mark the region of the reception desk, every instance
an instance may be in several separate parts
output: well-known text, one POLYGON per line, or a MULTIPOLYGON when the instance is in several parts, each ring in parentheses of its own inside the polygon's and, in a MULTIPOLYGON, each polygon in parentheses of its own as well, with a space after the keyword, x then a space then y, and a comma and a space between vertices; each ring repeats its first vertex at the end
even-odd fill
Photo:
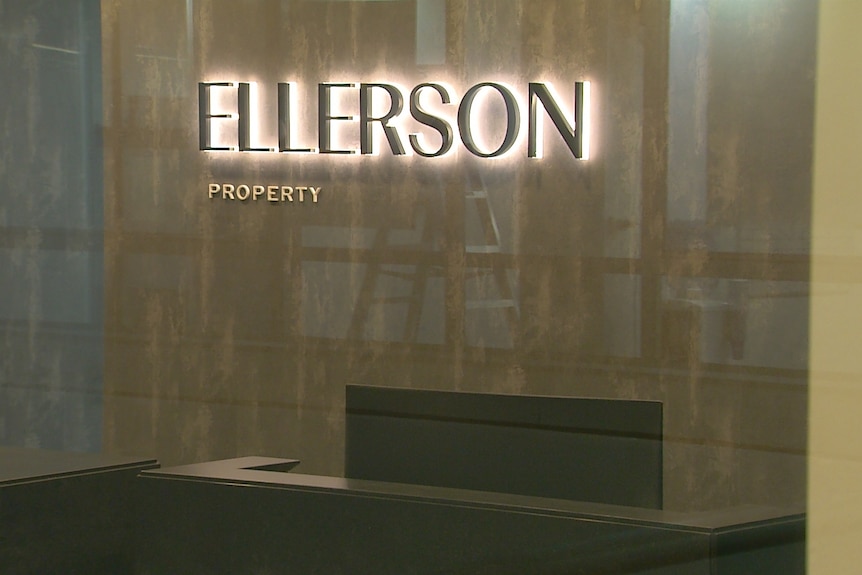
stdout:
POLYGON ((323 574, 379 575, 432 574, 500 574, 800 575, 804 573, 804 515, 802 511, 750 507, 700 513, 676 513, 662 510, 445 487, 306 475, 290 472, 296 460, 251 457, 145 471, 140 476, 144 512, 139 525, 140 572, 150 575, 323 574))
POLYGON ((134 572, 134 526, 139 515, 135 495, 139 472, 158 466, 156 460, 0 447, 0 572, 4 575, 122 575, 134 572))
POLYGON ((743 507, 685 514, 661 509, 661 405, 648 402, 505 396, 349 386, 346 407, 346 478, 300 474, 295 459, 249 457, 163 468, 154 460, 0 447, 0 575, 278 575, 438 575, 575 574, 596 575, 803 575, 805 571, 805 510, 743 507))

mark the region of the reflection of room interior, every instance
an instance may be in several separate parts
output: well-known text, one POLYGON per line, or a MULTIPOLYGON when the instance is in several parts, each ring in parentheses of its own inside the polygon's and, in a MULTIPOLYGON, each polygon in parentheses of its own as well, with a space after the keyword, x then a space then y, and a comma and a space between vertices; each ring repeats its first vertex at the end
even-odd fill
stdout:
MULTIPOLYGON (((661 512, 647 520, 741 508, 798 509, 806 504, 812 251, 812 173, 818 2, 814 0, 735 2, 724 0, 376 0, 39 0, 0 0, 0 75, 7 87, 0 108, 0 446, 50 452, 97 453, 175 468, 254 455, 302 460, 301 467, 265 481, 267 489, 290 489, 300 475, 340 480, 348 476, 349 414, 346 389, 359 385, 512 396, 655 402, 662 405, 661 512), (558 114, 577 129, 577 85, 590 85, 588 157, 576 158, 548 102, 530 96, 530 85, 553 87, 558 114), (223 184, 318 190, 317 201, 229 201, 208 192, 223 184), (451 151, 422 156, 446 138, 411 107, 411 89, 424 84, 423 109, 452 128, 451 151), (343 153, 285 153, 252 149, 279 146, 285 133, 297 147, 343 153), (468 91, 482 84, 472 115, 458 113, 468 91), (279 113, 279 85, 290 83, 291 114, 279 113), (210 93, 211 110, 202 107, 201 85, 232 84, 210 93), (395 90, 404 98, 398 118, 380 119, 394 109, 395 90), (390 120, 407 155, 394 155, 390 120), (363 107, 363 82, 381 108, 363 107), (324 106, 319 97, 326 86, 340 86, 324 106), (213 131, 202 146, 201 117, 213 131)), ((847 292, 843 255, 824 298, 847 292)), ((543 511, 570 519, 583 511, 549 505, 543 511)), ((842 255, 854 234, 829 236, 842 255)), ((496 509, 501 500, 478 498, 477 508, 496 509)))

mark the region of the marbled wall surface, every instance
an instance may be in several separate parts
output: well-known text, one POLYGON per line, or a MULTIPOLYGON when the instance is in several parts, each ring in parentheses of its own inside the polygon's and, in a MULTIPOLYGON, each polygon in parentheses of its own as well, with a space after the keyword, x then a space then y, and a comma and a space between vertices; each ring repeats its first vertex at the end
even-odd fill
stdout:
MULTIPOLYGON (((285 0, 103 0, 105 339, 104 447, 107 451, 155 456, 167 464, 253 454, 298 457, 305 473, 342 473, 344 384, 352 383, 500 392, 657 399, 665 403, 665 502, 670 509, 700 509, 744 503, 789 504, 804 501, 805 479, 808 260, 815 1, 470 0, 340 1, 285 0), (254 82, 252 147, 277 145, 276 86, 295 81, 297 142, 317 146, 317 83, 336 82, 447 83, 456 99, 479 82, 507 82, 524 103, 529 81, 552 82, 570 103, 574 81, 591 81, 591 158, 576 161, 548 123, 543 159, 527 159, 525 138, 505 158, 477 158, 457 140, 447 158, 394 157, 384 143, 378 156, 200 151, 199 82, 254 82), (319 187, 319 202, 243 201, 208 196, 211 184, 319 187)), ((489 113, 475 118, 486 150, 502 139, 506 127, 492 98, 489 113)), ((213 113, 237 111, 236 88, 212 88, 213 113)), ((337 119, 337 147, 358 147, 358 123, 337 119)), ((357 115, 359 90, 343 88, 332 115, 357 115)), ((237 119, 213 119, 215 140, 237 143, 237 119)), ((407 121, 403 129, 422 131, 431 147, 435 134, 407 121)), ((454 122, 452 106, 436 109, 454 122)))

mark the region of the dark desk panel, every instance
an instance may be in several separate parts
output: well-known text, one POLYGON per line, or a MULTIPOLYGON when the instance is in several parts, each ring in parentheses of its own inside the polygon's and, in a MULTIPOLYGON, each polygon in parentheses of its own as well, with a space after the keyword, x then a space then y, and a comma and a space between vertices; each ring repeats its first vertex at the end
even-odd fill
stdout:
POLYGON ((265 471, 267 466, 292 465, 290 461, 265 458, 247 458, 143 472, 140 476, 145 510, 140 527, 141 572, 149 575, 266 573, 281 574, 511 574, 771 575, 801 575, 804 571, 804 515, 759 507, 729 510, 718 513, 682 514, 656 510, 498 493, 265 471))
POLYGON ((0 447, 0 572, 4 575, 120 575, 133 572, 134 544, 134 526, 138 512, 133 491, 137 485, 136 476, 143 470, 158 466, 154 460, 0 447))
POLYGON ((662 403, 651 401, 493 394, 347 385, 346 392, 345 476, 352 478, 438 486, 652 508, 662 508, 662 403))

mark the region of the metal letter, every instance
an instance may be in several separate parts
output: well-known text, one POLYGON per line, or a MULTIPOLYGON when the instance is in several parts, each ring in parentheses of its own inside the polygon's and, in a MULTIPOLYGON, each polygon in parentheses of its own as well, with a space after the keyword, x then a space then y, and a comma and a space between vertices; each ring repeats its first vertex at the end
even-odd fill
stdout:
POLYGON ((356 150, 340 150, 332 149, 331 144, 330 123, 335 120, 354 120, 349 116, 332 116, 330 106, 330 93, 332 88, 343 87, 354 87, 353 83, 322 83, 318 85, 318 111, 319 149, 321 154, 353 154, 356 150))
POLYGON ((545 84, 541 83, 529 83, 529 105, 530 109, 529 128, 528 157, 532 158, 541 157, 540 144, 539 140, 541 136, 538 129, 538 115, 537 104, 540 100, 544 108, 575 158, 584 160, 584 82, 576 82, 574 96, 574 130, 567 120, 545 84))
POLYGON ((231 114, 212 114, 210 103, 210 88, 213 86, 234 86, 233 82, 211 82, 209 83, 199 83, 199 140, 200 150, 215 151, 230 151, 230 147, 212 147, 211 138, 211 118, 232 118, 231 114))
POLYGON ((520 112, 515 97, 509 89, 499 83, 480 83, 470 88, 463 97, 458 112, 458 124, 465 147, 474 155, 485 158, 498 157, 510 150, 517 138, 520 128, 520 112), (507 112, 507 125, 505 137, 500 147, 495 151, 487 153, 480 150, 473 139, 470 117, 473 102, 479 91, 486 87, 493 88, 501 94, 505 103, 507 112))
POLYGON ((293 122, 292 124, 290 89, 291 91, 291 83, 278 83, 278 124, 279 152, 317 152, 312 148, 292 148, 291 145, 293 122))
POLYGON ((250 83, 239 83, 238 94, 238 112, 239 116, 238 123, 239 151, 255 151, 266 152, 275 151, 271 148, 252 147, 250 143, 250 83))
POLYGON ((395 86, 388 84, 368 84, 362 83, 360 87, 360 121, 361 131, 360 135, 361 143, 361 154, 374 154, 371 122, 380 122, 383 129, 393 155, 405 155, 405 150, 395 128, 388 125, 388 121, 402 112, 403 108, 403 95, 395 86), (372 92, 373 88, 382 88, 388 92, 390 99, 390 109, 384 116, 377 118, 371 116, 372 100, 372 92))
POLYGON ((436 91, 440 95, 442 104, 450 104, 450 95, 442 85, 433 83, 425 83, 417 85, 412 91, 410 98, 410 109, 412 117, 420 123, 436 130, 441 136, 441 144, 436 152, 427 152, 419 146, 418 134, 409 134, 409 140, 412 148, 419 155, 425 157, 436 157, 441 156, 450 150, 454 139, 451 125, 444 120, 427 113, 421 106, 419 93, 422 89, 427 87, 436 91))

